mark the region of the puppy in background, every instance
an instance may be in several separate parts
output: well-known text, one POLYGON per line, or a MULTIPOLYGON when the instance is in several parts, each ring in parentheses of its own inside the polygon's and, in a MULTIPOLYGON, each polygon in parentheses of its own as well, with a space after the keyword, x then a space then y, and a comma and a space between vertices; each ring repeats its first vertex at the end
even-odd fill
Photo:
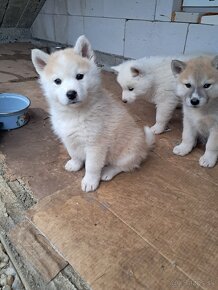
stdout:
POLYGON ((44 52, 37 49, 32 50, 32 61, 36 70, 40 76, 40 83, 49 104, 53 130, 62 141, 68 151, 71 158, 65 165, 65 169, 69 171, 79 171, 85 163, 85 175, 81 182, 82 190, 87 192, 93 191, 98 187, 100 180, 109 180, 122 171, 127 172, 139 167, 141 163, 147 156, 148 152, 154 141, 154 135, 148 127, 140 128, 125 108, 101 87, 101 81, 100 72, 95 63, 95 58, 94 53, 89 42, 85 36, 80 36, 76 42, 75 47, 57 51, 49 55, 44 52))
POLYGON ((177 80, 177 95, 183 99, 183 109, 184 113, 182 141, 180 145, 176 146, 173 150, 174 153, 178 155, 183 156, 191 152, 196 143, 198 135, 200 135, 207 138, 206 149, 204 154, 199 161, 200 165, 204 167, 212 167, 216 165, 218 154, 218 56, 201 56, 203 57, 198 57, 187 62, 183 62, 178 60, 172 60, 172 70, 177 80))
POLYGON ((175 97, 175 88, 176 82, 171 70, 171 65, 172 57, 147 57, 139 59, 127 61, 117 66, 113 66, 112 69, 118 73, 117 80, 122 88, 122 100, 126 103, 133 103, 139 96, 145 95, 146 101, 156 104, 156 123, 151 128, 154 134, 159 134, 164 132, 168 123, 172 116, 174 110, 181 101, 175 97))

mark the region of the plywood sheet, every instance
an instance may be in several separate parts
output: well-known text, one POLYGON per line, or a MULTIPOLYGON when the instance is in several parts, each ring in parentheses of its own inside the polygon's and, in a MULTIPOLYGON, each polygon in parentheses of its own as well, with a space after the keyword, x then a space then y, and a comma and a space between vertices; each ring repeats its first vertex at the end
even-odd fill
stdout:
POLYGON ((9 234, 9 238, 17 250, 19 254, 25 258, 41 275, 47 283, 51 281, 63 268, 67 266, 68 263, 54 250, 48 241, 29 221, 26 220, 20 224, 16 225, 13 229, 9 234))
POLYGON ((174 165, 169 161, 154 154, 143 167, 142 169, 129 175, 128 181, 124 174, 117 177, 109 183, 102 185, 98 195, 98 200, 108 206, 112 212, 137 232, 141 236, 147 240, 165 256, 172 261, 194 281, 196 281, 201 285, 203 289, 217 289, 218 281, 218 270, 217 266, 218 256, 218 230, 217 226, 218 214, 218 186, 214 183, 204 179, 186 170, 174 165))
MULTIPOLYGON (((105 204, 97 202, 93 194, 84 194, 80 196, 72 196, 70 187, 66 190, 60 191, 40 201, 39 205, 30 211, 28 216, 31 220, 46 236, 51 242, 81 276, 90 284, 92 288, 101 290, 106 289, 173 289, 175 283, 179 283, 179 281, 188 281, 194 285, 189 289, 194 289, 195 283, 189 279, 186 275, 176 268, 174 263, 164 256, 145 239, 140 236, 124 221, 119 218, 105 204)), ((186 289, 185 283, 181 283, 177 289, 186 289)))
MULTIPOLYGON (((45 237, 45 241, 38 241, 39 235, 29 230, 30 224, 20 224, 11 234, 22 254, 36 266, 40 271, 44 271, 43 262, 47 267, 45 279, 50 280, 62 267, 62 262, 52 261, 54 268, 50 269, 40 255, 45 252, 44 243, 48 241, 56 248, 84 279, 88 281, 94 289, 106 290, 111 289, 167 289, 217 289, 218 235, 217 223, 218 217, 218 165, 212 169, 200 168, 198 161, 205 147, 199 146, 190 154, 184 158, 173 155, 172 150, 181 138, 182 124, 182 111, 177 109, 169 125, 171 131, 156 137, 156 148, 139 170, 128 174, 121 174, 108 183, 102 183, 96 193, 88 194, 81 193, 80 184, 84 172, 70 173, 64 171, 64 164, 68 158, 67 152, 51 132, 47 106, 37 83, 29 81, 18 83, 1 83, 2 92, 15 92, 27 95, 32 100, 30 124, 18 130, 0 133, 0 149, 6 156, 6 162, 12 174, 23 178, 31 187, 36 198, 41 199, 36 207, 30 211, 28 217, 45 237), (36 251, 38 258, 31 247, 39 242, 36 251)), ((155 118, 155 107, 142 99, 132 104, 124 104, 133 115, 140 125, 153 125, 155 118)), ((113 74, 103 72, 104 87, 115 93, 116 98, 121 98, 121 90, 113 74)), ((30 60, 26 69, 33 71, 30 60)))

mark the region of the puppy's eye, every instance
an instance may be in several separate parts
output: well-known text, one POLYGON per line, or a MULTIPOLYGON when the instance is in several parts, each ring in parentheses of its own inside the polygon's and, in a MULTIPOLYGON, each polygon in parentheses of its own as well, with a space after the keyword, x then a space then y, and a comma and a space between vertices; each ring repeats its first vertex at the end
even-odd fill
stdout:
POLYGON ((203 88, 207 89, 207 88, 211 87, 211 84, 207 83, 205 83, 203 87, 203 88))
POLYGON ((76 77, 77 80, 79 80, 83 79, 84 75, 85 74, 77 74, 76 77))
POLYGON ((190 83, 186 83, 185 85, 187 88, 191 88, 191 84, 190 83))
POLYGON ((60 85, 62 83, 61 79, 58 78, 54 80, 55 84, 60 85))
POLYGON ((131 87, 127 89, 130 91, 133 91, 135 89, 131 87))

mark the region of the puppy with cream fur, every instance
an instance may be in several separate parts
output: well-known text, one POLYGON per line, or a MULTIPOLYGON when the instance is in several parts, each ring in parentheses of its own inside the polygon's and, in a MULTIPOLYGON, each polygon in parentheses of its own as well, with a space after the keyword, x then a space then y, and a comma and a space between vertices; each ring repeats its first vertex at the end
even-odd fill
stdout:
POLYGON ((77 41, 74 48, 69 48, 55 52, 49 55, 42 51, 37 49, 32 50, 32 61, 36 70, 40 76, 40 83, 50 107, 51 121, 53 130, 62 141, 66 148, 71 158, 65 165, 65 169, 69 171, 79 171, 85 163, 85 175, 81 184, 83 192, 93 191, 98 187, 100 180, 109 180, 122 171, 127 172, 139 167, 142 161, 146 159, 148 152, 154 141, 154 135, 148 127, 140 128, 124 107, 102 88, 101 83, 100 71, 96 65, 94 53, 89 42, 84 36, 80 36, 77 41))
POLYGON ((122 100, 126 103, 131 103, 141 96, 145 96, 146 101, 156 104, 156 123, 151 128, 154 133, 157 134, 164 132, 171 117, 175 109, 180 102, 180 100, 175 97, 175 79, 171 70, 171 65, 172 57, 146 57, 140 59, 127 61, 117 66, 113 66, 112 69, 118 73, 117 80, 122 88, 122 100))
POLYGON ((178 60, 172 60, 172 70, 177 81, 177 95, 183 99, 183 113, 184 111, 183 126, 182 141, 180 145, 176 146, 172 151, 176 154, 182 156, 186 155, 191 152, 197 141, 197 137, 200 135, 207 139, 206 148, 205 153, 200 158, 199 162, 202 167, 212 167, 216 164, 218 156, 218 56, 202 56, 193 59, 187 62, 183 62, 178 60))

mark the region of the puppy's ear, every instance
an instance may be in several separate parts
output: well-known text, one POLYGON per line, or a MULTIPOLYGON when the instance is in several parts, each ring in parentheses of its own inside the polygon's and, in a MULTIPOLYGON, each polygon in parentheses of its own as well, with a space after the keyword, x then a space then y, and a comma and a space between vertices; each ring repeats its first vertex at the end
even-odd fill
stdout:
POLYGON ((111 69, 115 71, 117 73, 119 73, 121 69, 121 63, 120 65, 114 66, 111 67, 111 69))
POLYGON ((49 55, 46 53, 38 49, 34 49, 32 50, 31 51, 31 56, 32 62, 38 74, 40 75, 44 69, 48 61, 49 55))
POLYGON ((140 68, 136 66, 132 66, 131 68, 130 66, 131 73, 133 77, 136 77, 144 74, 144 73, 141 68, 140 68))
POLYGON ((79 54, 80 55, 83 57, 87 58, 91 60, 95 60, 95 57, 94 52, 91 47, 91 45, 87 38, 83 35, 81 35, 77 40, 75 45, 74 48, 75 53, 79 54))
POLYGON ((212 65, 214 68, 218 70, 218 55, 216 55, 212 61, 212 65))
POLYGON ((181 73, 183 72, 186 67, 186 63, 179 60, 172 60, 171 64, 171 68, 174 75, 176 76, 181 73))

